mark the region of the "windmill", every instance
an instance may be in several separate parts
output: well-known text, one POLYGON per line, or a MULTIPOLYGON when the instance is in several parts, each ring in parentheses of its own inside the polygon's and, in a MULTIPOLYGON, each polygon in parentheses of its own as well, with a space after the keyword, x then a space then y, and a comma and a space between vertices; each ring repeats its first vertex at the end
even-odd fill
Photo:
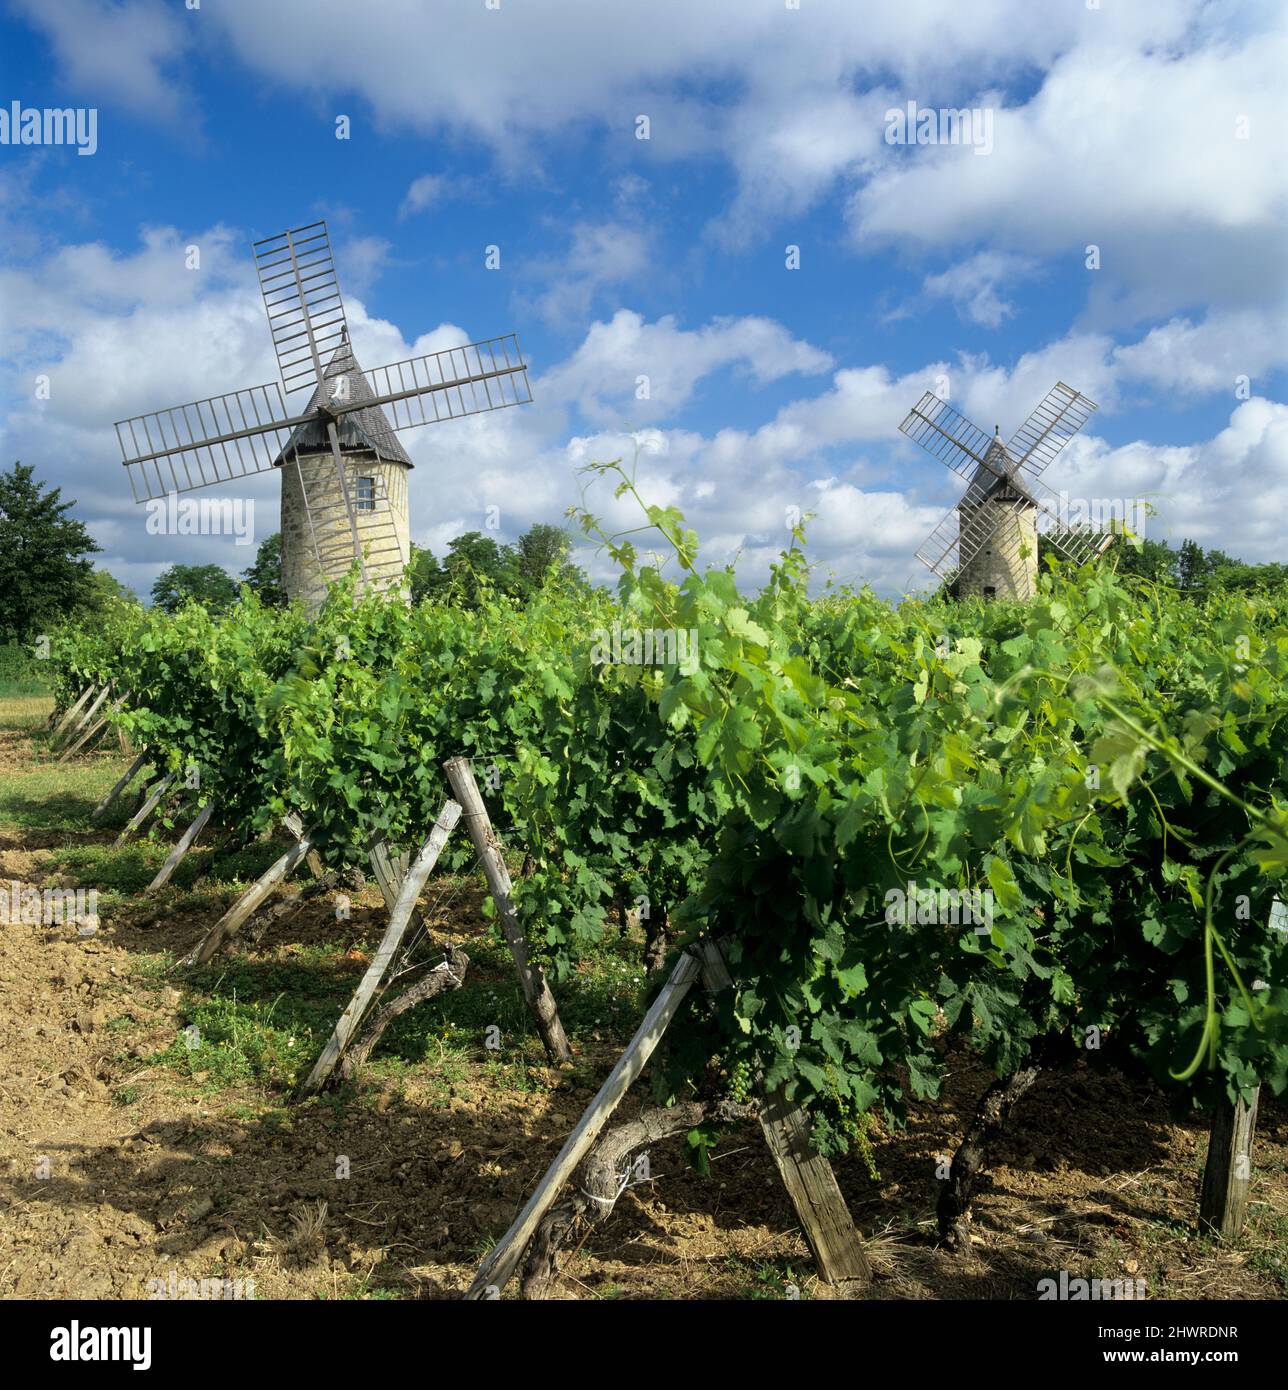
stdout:
POLYGON ((358 563, 364 589, 400 585, 410 554, 407 475, 412 467, 397 431, 532 401, 526 368, 514 334, 412 358, 364 372, 354 357, 325 221, 321 221, 255 242, 252 249, 281 379, 117 422, 117 438, 136 503, 282 470, 282 567, 285 592, 316 612, 330 583, 358 563), (309 386, 314 389, 304 408, 288 409, 287 397, 309 386))
POLYGON ((916 556, 955 590, 956 595, 1029 599, 1037 588, 1039 531, 1070 560, 1081 565, 1101 553, 1112 540, 1112 534, 1061 525, 1058 498, 1039 477, 1097 407, 1094 402, 1061 381, 1046 396, 1006 445, 997 429, 991 438, 932 392, 927 392, 900 425, 900 430, 969 483, 961 499, 928 536, 916 556))

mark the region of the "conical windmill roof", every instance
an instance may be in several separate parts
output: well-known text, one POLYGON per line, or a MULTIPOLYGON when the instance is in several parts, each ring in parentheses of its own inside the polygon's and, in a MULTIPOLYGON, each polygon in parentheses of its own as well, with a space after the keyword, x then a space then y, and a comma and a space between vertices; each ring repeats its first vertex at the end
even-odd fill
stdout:
POLYGON ((988 493, 987 501, 1026 501, 1033 505, 1037 504, 1019 479, 1016 466, 999 437, 995 435, 985 454, 985 462, 978 465, 970 481, 965 497, 970 497, 982 490, 988 493), (1008 481, 1001 482, 998 473, 1005 474, 1008 481))
MULTIPOLYGON (((381 459, 414 467, 380 405, 374 405, 347 412, 337 422, 337 433, 342 450, 372 451, 381 459)), ((341 377, 348 378, 348 401, 357 403, 373 400, 374 396, 346 338, 337 349, 324 373, 326 386, 316 387, 303 414, 313 411, 334 395, 335 387, 331 384, 341 377)), ((326 451, 330 447, 325 421, 315 418, 296 427, 274 465, 279 466, 297 449, 304 454, 326 451)))

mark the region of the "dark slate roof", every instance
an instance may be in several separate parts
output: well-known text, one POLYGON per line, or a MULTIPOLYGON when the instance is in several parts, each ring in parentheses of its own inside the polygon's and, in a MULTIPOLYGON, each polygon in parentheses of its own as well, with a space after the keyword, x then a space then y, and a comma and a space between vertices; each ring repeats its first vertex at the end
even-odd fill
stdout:
POLYGON ((991 467, 982 463, 978 465, 967 492, 968 497, 976 487, 988 490, 988 501, 1007 501, 1025 500, 1035 505, 1031 496, 1018 477, 1015 463, 1008 454, 999 437, 995 436, 986 453, 985 457, 991 467), (1008 482, 1002 482, 998 477, 998 472, 1005 472, 1008 482))
MULTIPOLYGON (((337 424, 337 431, 342 450, 373 451, 379 458, 412 467, 412 462, 400 443, 382 408, 374 406, 346 413, 337 424)), ((357 402, 374 399, 374 395, 353 353, 347 338, 337 349, 324 373, 327 382, 346 376, 349 382, 349 400, 357 402)), ((277 467, 297 448, 303 453, 321 452, 329 448, 326 426, 322 420, 312 420, 296 427, 282 452, 274 462, 277 467)), ((316 410, 322 401, 323 387, 317 387, 302 414, 316 410)), ((325 389, 329 398, 333 389, 328 385, 325 389)))

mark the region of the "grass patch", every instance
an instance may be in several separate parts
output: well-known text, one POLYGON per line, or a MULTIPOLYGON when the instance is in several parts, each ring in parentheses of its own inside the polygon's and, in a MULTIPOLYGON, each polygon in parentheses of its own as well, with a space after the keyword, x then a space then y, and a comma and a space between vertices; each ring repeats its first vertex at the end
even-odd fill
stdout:
POLYGON ((77 886, 130 895, 141 893, 155 875, 166 853, 162 847, 141 842, 131 842, 118 848, 110 844, 98 844, 69 847, 52 855, 49 864, 52 871, 72 878, 77 886))
POLYGON ((1253 1220, 1249 1234, 1250 1253, 1249 1263, 1252 1268, 1276 1284, 1282 1296, 1288 1296, 1288 1216, 1266 1211, 1253 1220))
POLYGON ((96 759, 89 762, 73 762, 63 765, 52 763, 34 763, 21 770, 8 772, 0 782, 0 818, 22 828, 83 831, 90 828, 90 813, 126 768, 119 759, 96 759))
POLYGON ((53 697, 35 681, 0 681, 0 729, 29 730, 44 725, 53 709, 53 697))
POLYGON ((308 1046, 275 1019, 277 1001, 267 1005, 259 1001, 249 1003, 233 998, 213 997, 182 1011, 187 1023, 167 1050, 154 1059, 197 1084, 204 1094, 249 1084, 281 1090, 291 1087, 308 1046))

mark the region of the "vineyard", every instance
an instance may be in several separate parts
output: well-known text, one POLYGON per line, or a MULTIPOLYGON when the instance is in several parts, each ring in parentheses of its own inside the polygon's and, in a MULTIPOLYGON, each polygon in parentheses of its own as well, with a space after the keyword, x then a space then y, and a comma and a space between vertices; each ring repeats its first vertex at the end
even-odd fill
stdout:
MULTIPOLYGON (((579 1075, 587 1092, 542 1142, 544 1155, 573 1133, 543 1184, 544 1159, 523 1165, 524 1213, 503 1204, 442 1294, 552 1296, 579 1245, 610 1231, 622 1194, 686 1152, 698 1194, 715 1188, 723 1144, 762 1125, 822 1282, 881 1296, 865 1247, 888 1223, 879 1201, 856 1212, 857 1240, 832 1173, 877 1173, 890 1137, 924 1125, 961 1074, 981 1079, 957 1125, 932 1136, 912 1236, 968 1266, 982 1173, 1011 1123, 1045 1103, 1047 1079, 1124 1088, 1212 1131, 1204 1179, 1191 1172, 1185 1238, 1240 1239, 1261 1169, 1257 1143, 1278 1155, 1278 1101, 1288 1084, 1288 930, 1276 901, 1288 863, 1288 807, 1280 790, 1288 748, 1288 590, 1189 595, 1117 575, 1113 558, 1078 569, 1052 562, 1032 603, 883 602, 867 590, 812 593, 803 531, 758 593, 741 592, 731 571, 699 569, 696 538, 677 511, 643 504, 648 538, 605 536, 589 513, 579 519, 621 570, 616 594, 554 579, 523 604, 486 592, 470 607, 448 596, 412 606, 338 585, 315 622, 244 596, 223 618, 193 604, 174 616, 123 604, 92 628, 55 633, 47 663, 56 704, 36 757, 111 768, 95 823, 165 840, 163 872, 109 896, 96 931, 165 934, 167 988, 233 972, 266 935, 289 941, 302 901, 334 919, 362 897, 365 871, 380 879, 370 991, 355 996, 328 1075, 312 1070, 355 982, 350 969, 293 1057, 275 1056, 261 1076, 288 1115, 354 1104, 422 1019, 441 1032, 451 1000, 477 1059, 542 1040, 552 1077, 579 1075), (223 894, 200 922, 175 915, 199 859, 236 862, 258 896, 223 894), (583 1001, 607 968, 633 982, 613 1031, 598 1031, 583 1001), (631 661, 630 634, 687 635, 678 661, 631 661), (837 1221, 812 1230, 796 1188, 803 1182, 837 1221)), ((439 1140, 451 1140, 454 1105, 416 1117, 439 1140)), ((211 1066, 176 1042, 170 1060, 197 1075, 211 1066)), ((623 495, 635 493, 629 476, 614 464, 599 468, 623 495)), ((1284 1222, 1281 1182, 1270 1215, 1284 1222)))

